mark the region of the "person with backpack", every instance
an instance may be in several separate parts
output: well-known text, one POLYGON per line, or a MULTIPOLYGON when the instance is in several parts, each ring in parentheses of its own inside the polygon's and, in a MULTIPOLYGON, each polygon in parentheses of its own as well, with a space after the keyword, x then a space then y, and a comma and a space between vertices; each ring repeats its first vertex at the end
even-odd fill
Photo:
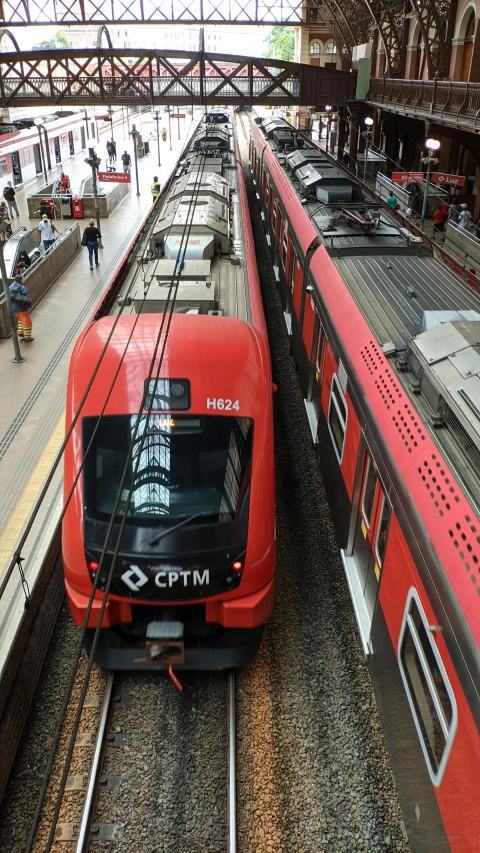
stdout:
POLYGON ((153 202, 155 202, 158 197, 160 193, 161 186, 157 176, 154 176, 152 185, 151 186, 151 190, 153 202))
POLYGON ((25 285, 22 283, 22 275, 15 275, 12 283, 9 287, 13 311, 17 319, 17 336, 27 342, 33 342, 32 331, 32 320, 29 312, 32 304, 32 300, 25 285))
POLYGON ((43 247, 46 252, 55 242, 55 234, 60 235, 53 222, 54 221, 49 220, 47 214, 43 214, 38 226, 37 229, 39 233, 39 246, 43 242, 43 247))
POLYGON ((124 173, 130 173, 131 171, 131 157, 127 151, 125 151, 122 156, 121 158, 123 165, 123 169, 124 173))
POLYGON ((15 191, 12 185, 11 181, 8 181, 6 186, 3 192, 3 196, 7 203, 9 211, 10 218, 14 218, 12 211, 12 207, 15 211, 18 218, 20 216, 17 204, 15 198, 15 191))

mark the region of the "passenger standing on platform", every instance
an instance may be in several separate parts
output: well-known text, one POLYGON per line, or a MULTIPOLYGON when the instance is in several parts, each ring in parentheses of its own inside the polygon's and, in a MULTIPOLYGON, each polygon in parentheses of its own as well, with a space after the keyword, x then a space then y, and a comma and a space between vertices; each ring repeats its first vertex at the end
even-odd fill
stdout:
POLYGON ((112 138, 111 142, 112 160, 113 165, 114 164, 116 164, 116 160, 117 156, 116 151, 116 144, 114 140, 112 138))
POLYGON ((112 165, 112 147, 111 142, 109 139, 106 144, 107 154, 109 162, 109 165, 112 165))
POLYGON ((95 221, 90 218, 89 224, 85 229, 82 242, 87 246, 91 271, 93 268, 93 255, 95 255, 95 266, 99 266, 98 256, 99 240, 101 237, 101 233, 95 225, 95 221))
POLYGON ((449 221, 453 223, 458 224, 459 219, 460 207, 458 203, 452 203, 449 208, 449 221))
POLYGON ((396 197, 395 196, 393 192, 393 190, 387 198, 386 201, 389 207, 393 210, 398 210, 399 208, 396 197))
POLYGON ((460 212, 458 218, 458 225, 463 229, 468 229, 468 223, 471 218, 471 214, 466 203, 462 203, 460 206, 460 212))
POLYGON ((21 275, 15 275, 12 283, 9 287, 12 303, 12 307, 17 319, 17 336, 27 342, 31 342, 34 340, 32 336, 32 320, 29 312, 32 302, 31 298, 26 287, 22 283, 22 279, 21 275))
POLYGON ((160 193, 161 186, 158 179, 158 176, 154 176, 152 185, 151 186, 151 190, 153 202, 155 202, 160 193))
POLYGON ((434 212, 433 219, 434 227, 434 231, 440 232, 440 233, 444 231, 445 218, 445 214, 443 209, 443 205, 440 203, 437 208, 434 212))
POLYGON ((60 180, 60 184, 64 187, 66 191, 70 190, 70 180, 68 176, 62 171, 61 173, 60 180))
POLYGON ((121 158, 122 160, 124 173, 130 173, 131 171, 131 156, 127 153, 129 152, 125 151, 121 158))
POLYGON ((14 218, 12 211, 12 207, 15 211, 18 218, 20 216, 15 198, 15 191, 12 185, 11 181, 8 181, 6 186, 3 192, 3 196, 7 203, 9 211, 10 217, 14 218))
POLYGON ((44 250, 46 251, 55 242, 55 233, 59 234, 53 222, 49 220, 47 215, 43 213, 42 219, 39 224, 37 229, 39 233, 39 246, 43 239, 44 250))

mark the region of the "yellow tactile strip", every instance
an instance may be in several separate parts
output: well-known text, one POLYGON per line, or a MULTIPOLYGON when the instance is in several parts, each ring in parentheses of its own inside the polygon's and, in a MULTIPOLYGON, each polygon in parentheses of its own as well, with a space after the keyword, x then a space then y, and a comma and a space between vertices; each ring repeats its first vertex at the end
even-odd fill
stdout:
POLYGON ((61 446, 64 436, 64 422, 65 416, 63 412, 49 439, 22 495, 18 502, 0 539, 0 577, 2 576, 12 557, 16 545, 29 517, 36 500, 46 480, 55 458, 61 446))

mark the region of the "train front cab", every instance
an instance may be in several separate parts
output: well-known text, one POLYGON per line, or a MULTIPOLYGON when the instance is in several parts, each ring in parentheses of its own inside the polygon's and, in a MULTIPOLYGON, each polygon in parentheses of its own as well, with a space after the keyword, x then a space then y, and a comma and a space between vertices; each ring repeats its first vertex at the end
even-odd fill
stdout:
POLYGON ((305 257, 257 152, 251 158, 272 255, 293 356, 297 364, 309 425, 318 455, 341 550, 342 559, 364 652, 367 656, 410 843, 413 853, 473 853, 480 850, 480 812, 472 806, 480 765, 478 729, 441 631, 432 632, 440 617, 435 612, 389 498, 389 484, 382 481, 366 432, 362 427, 349 392, 349 381, 326 322, 315 302, 313 284, 305 270, 305 257), (269 186, 265 204, 264 186, 269 186))

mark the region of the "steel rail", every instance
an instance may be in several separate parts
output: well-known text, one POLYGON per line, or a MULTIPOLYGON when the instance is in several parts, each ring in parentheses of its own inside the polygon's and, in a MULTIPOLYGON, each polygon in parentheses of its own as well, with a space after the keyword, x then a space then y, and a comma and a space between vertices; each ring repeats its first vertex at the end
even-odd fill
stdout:
POLYGON ((113 699, 114 673, 109 673, 102 711, 87 789, 84 804, 77 842, 76 841, 75 853, 87 853, 90 841, 90 830, 92 826, 100 776, 108 731, 108 726, 113 699))
POLYGON ((237 853, 237 830, 236 807, 236 722, 235 699, 235 674, 233 670, 229 673, 228 692, 228 853, 237 853))

